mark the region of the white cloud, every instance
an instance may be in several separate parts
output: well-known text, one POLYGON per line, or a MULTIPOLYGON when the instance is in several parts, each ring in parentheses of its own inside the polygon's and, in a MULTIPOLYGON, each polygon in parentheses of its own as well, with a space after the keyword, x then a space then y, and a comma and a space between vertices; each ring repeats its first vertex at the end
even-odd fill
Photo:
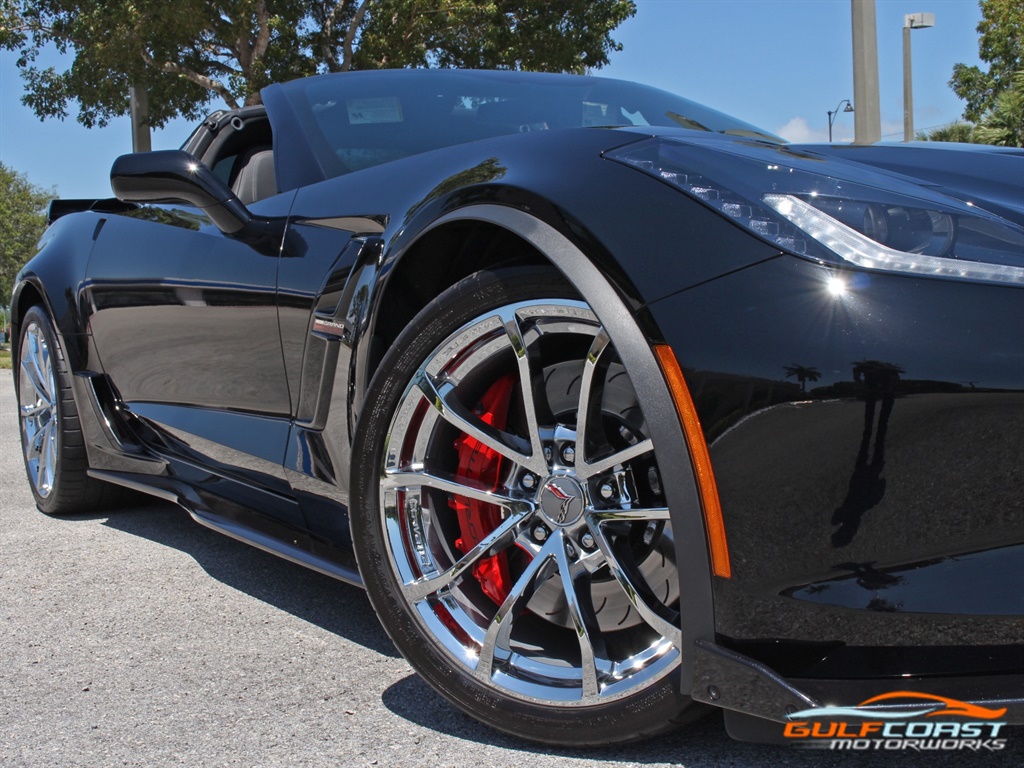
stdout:
POLYGON ((800 115, 791 119, 784 125, 775 129, 775 133, 788 141, 797 143, 820 142, 827 141, 827 132, 811 129, 806 119, 800 115))
MULTIPOLYGON (((784 125, 773 130, 776 134, 793 143, 826 143, 828 139, 827 122, 823 128, 812 128, 805 117, 797 116, 790 120, 784 125)), ((854 127, 852 119, 848 119, 844 122, 837 121, 833 124, 832 139, 835 144, 852 143, 854 139, 854 127)), ((886 122, 881 125, 883 141, 899 141, 902 137, 902 122, 898 123, 886 122)))

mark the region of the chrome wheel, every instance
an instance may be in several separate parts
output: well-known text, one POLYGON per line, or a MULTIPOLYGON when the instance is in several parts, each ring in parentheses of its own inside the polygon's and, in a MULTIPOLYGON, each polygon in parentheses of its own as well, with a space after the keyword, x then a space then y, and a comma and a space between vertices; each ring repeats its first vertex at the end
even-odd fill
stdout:
POLYGON ((396 400, 383 446, 377 513, 397 594, 422 637, 453 666, 483 688, 513 699, 560 710, 616 702, 658 685, 679 666, 678 578, 669 512, 662 495, 654 448, 627 373, 593 311, 581 301, 543 298, 511 302, 482 312, 428 348, 396 400))
POLYGON ((19 358, 19 413, 25 462, 29 477, 38 496, 44 500, 52 493, 57 470, 59 427, 58 394, 49 344, 42 328, 36 322, 31 322, 24 331, 19 358))

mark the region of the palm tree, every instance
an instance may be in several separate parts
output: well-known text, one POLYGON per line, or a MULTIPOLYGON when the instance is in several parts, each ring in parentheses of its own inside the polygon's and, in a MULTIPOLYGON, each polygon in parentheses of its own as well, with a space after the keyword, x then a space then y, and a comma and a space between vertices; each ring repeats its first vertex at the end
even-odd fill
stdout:
POLYGON ((820 371, 813 367, 807 367, 793 364, 784 367, 786 374, 786 378, 795 377, 801 385, 801 391, 806 392, 806 381, 817 382, 821 377, 820 371))

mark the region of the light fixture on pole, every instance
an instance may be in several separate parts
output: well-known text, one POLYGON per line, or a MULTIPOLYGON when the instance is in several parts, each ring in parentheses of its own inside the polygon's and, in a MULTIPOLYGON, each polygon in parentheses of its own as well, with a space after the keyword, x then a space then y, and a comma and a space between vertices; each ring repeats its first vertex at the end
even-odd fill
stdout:
POLYGON ((848 99, 844 99, 838 103, 835 110, 828 111, 828 140, 830 144, 832 141, 832 129, 834 121, 844 103, 846 106, 840 111, 847 112, 854 112, 854 108, 848 99))
POLYGON ((903 32, 903 81, 904 103, 904 142, 914 141, 911 51, 910 30, 915 29, 934 27, 935 18, 933 13, 905 14, 903 32))

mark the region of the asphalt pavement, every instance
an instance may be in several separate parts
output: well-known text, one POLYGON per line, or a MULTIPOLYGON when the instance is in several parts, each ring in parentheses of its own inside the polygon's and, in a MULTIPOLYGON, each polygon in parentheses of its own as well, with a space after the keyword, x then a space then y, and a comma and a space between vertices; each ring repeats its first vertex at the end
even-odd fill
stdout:
POLYGON ((946 754, 844 754, 742 744, 729 739, 717 714, 661 739, 610 750, 561 750, 527 743, 493 731, 457 711, 427 687, 392 648, 363 592, 205 529, 175 507, 157 501, 75 518, 49 518, 35 509, 22 466, 11 372, 0 370, 0 765, 7 767, 220 766, 399 766, 531 766, 685 766, 694 768, 897 764, 903 766, 1021 765, 1019 749, 998 755, 946 754))

